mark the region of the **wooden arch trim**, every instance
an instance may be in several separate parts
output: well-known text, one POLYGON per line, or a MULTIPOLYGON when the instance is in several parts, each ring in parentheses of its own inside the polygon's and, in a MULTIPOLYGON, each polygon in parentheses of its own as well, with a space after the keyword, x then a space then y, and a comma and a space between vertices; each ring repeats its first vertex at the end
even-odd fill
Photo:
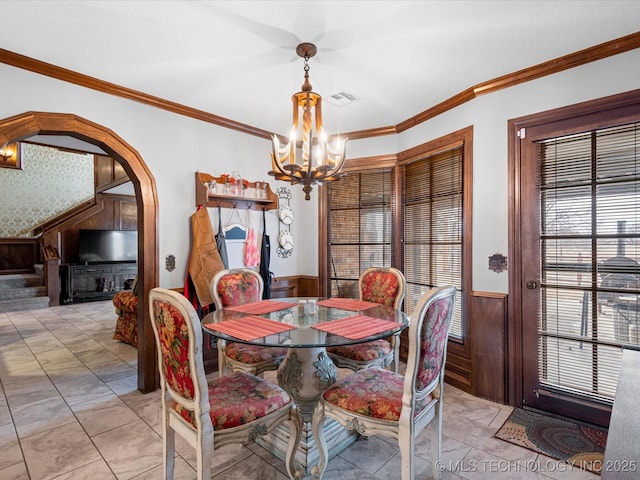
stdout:
MULTIPOLYGON (((120 137, 108 128, 72 114, 33 112, 28 112, 0 120, 0 145, 20 141, 34 135, 65 135, 79 139, 99 147, 112 157, 118 159, 134 185, 137 207, 138 235, 138 273, 141 290, 141 299, 148 299, 149 291, 159 284, 158 263, 158 233, 157 229, 158 213, 158 201, 155 180, 138 152, 120 137)), ((157 376, 157 355, 154 336, 150 322, 147 302, 143 300, 138 303, 138 389, 144 393, 156 390, 158 385, 157 376)))

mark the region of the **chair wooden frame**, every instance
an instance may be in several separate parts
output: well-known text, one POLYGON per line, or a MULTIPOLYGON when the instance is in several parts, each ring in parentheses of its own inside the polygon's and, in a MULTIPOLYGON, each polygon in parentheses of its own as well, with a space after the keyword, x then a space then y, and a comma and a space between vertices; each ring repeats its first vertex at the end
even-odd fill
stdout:
MULTIPOLYGON (((233 443, 240 443, 244 445, 253 441, 257 436, 269 433, 277 426, 285 422, 289 422, 290 432, 285 463, 290 479, 300 478, 302 472, 296 472, 294 463, 296 450, 301 437, 302 427, 302 417, 291 398, 288 404, 262 417, 239 426, 215 431, 210 416, 209 387, 215 388, 216 378, 208 383, 205 375, 202 352, 202 328, 196 312, 186 298, 174 291, 154 287, 149 294, 149 310, 158 353, 158 365, 162 395, 163 463, 164 479, 173 480, 175 456, 175 433, 177 433, 196 449, 198 480, 210 480, 214 449, 233 443), (174 307, 185 320, 189 337, 188 360, 189 373, 194 387, 194 397, 190 400, 173 388, 166 378, 161 347, 160 334, 156 325, 154 304, 158 302, 164 302, 174 307), (193 412, 195 427, 183 419, 172 406, 176 403, 193 412)), ((241 372, 233 375, 247 375, 241 372)), ((266 381, 259 378, 260 383, 266 381)))
MULTIPOLYGON (((433 477, 438 479, 440 474, 438 467, 441 456, 442 419, 443 403, 444 375, 446 360, 446 348, 457 294, 455 286, 432 288, 420 298, 412 314, 409 330, 409 347, 407 367, 403 382, 402 405, 398 421, 377 419, 341 408, 325 399, 330 390, 339 386, 341 381, 331 387, 320 400, 314 411, 312 422, 313 433, 319 447, 319 462, 312 471, 314 478, 321 479, 327 466, 328 450, 323 428, 326 416, 332 418, 348 429, 357 430, 362 436, 383 435, 395 438, 398 442, 402 459, 401 476, 402 480, 412 480, 414 476, 414 455, 417 436, 427 425, 431 424, 431 436, 433 477), (442 324, 447 333, 440 338, 444 345, 438 345, 442 350, 437 373, 425 388, 418 388, 417 381, 424 355, 423 336, 427 330, 434 326, 425 320, 430 307, 436 302, 448 298, 450 305, 442 324), (416 417, 416 402, 426 404, 416 417)), ((351 378, 370 372, 370 369, 349 374, 351 378)))
MULTIPOLYGON (((230 371, 242 371, 256 375, 260 375, 266 371, 277 370, 280 364, 284 359, 286 355, 275 356, 268 360, 257 363, 245 363, 229 357, 226 353, 227 341, 218 338, 217 343, 219 374, 222 375, 230 371)), ((227 269, 217 272, 212 279, 211 284, 211 290, 216 310, 220 310, 231 305, 224 305, 223 301, 218 291, 218 285, 221 279, 226 276, 240 273, 244 273, 253 277, 259 286, 259 296, 258 300, 262 299, 264 287, 264 281, 258 272, 252 269, 246 268, 237 268, 235 269, 227 269)))
MULTIPOLYGON (((328 354, 336 366, 342 368, 346 368, 355 371, 376 366, 385 367, 391 365, 391 369, 395 372, 398 372, 399 359, 400 341, 399 337, 395 335, 384 341, 388 341, 391 345, 391 351, 385 355, 369 361, 361 361, 331 352, 328 348, 328 354)), ((392 273, 398 280, 399 290, 396 296, 392 307, 396 309, 400 309, 405 296, 406 288, 406 280, 403 273, 398 269, 391 267, 370 267, 363 272, 359 278, 358 284, 360 300, 369 300, 363 296, 363 283, 368 275, 377 272, 392 273)), ((362 348, 362 345, 351 347, 341 347, 342 349, 357 348, 362 348)))

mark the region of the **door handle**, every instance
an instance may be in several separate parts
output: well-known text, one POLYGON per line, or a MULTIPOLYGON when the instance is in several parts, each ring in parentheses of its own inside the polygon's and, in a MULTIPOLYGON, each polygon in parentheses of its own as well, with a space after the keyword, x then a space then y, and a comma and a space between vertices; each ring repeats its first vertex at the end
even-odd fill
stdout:
POLYGON ((538 286, 537 282, 532 280, 526 282, 526 288, 532 290, 537 288, 538 286))

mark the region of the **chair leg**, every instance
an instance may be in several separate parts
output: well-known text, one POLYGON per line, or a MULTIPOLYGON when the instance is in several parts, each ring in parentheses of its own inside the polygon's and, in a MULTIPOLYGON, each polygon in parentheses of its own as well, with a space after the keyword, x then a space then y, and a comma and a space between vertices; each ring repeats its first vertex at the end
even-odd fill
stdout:
POLYGON ((393 363, 390 370, 398 374, 399 360, 400 340, 398 336, 394 335, 391 339, 391 345, 393 353, 393 363))
POLYGON ((196 450, 197 456, 197 480, 211 480, 211 468, 213 460, 214 442, 213 444, 214 435, 213 428, 208 419, 202 419, 202 432, 198 433, 196 450))
POLYGON ((415 440, 413 433, 410 428, 404 429, 400 428, 398 435, 398 440, 401 457, 401 480, 414 480, 414 462, 415 440))
POLYGON ((439 463, 441 459, 441 449, 442 427, 442 389, 441 391, 437 406, 435 408, 435 412, 434 417, 431 422, 431 439, 433 478, 436 480, 440 479, 440 472, 439 463))
POLYGON ((164 463, 163 467, 165 480, 173 480, 174 476, 175 454, 175 433, 173 429, 169 424, 169 419, 167 415, 164 415, 163 434, 163 447, 164 463))
POLYGON ((324 408, 322 404, 319 402, 314 411, 312 419, 312 432, 318 449, 319 457, 318 464, 312 467, 311 472, 314 479, 321 480, 327 467, 328 453, 328 446, 324 434, 324 422, 325 424, 324 408))
POLYGON ((296 470, 295 465, 295 457, 301 438, 303 426, 302 417, 298 409, 294 406, 290 409, 289 416, 290 433, 285 463, 290 480, 301 479, 304 477, 304 473, 300 470, 296 470))
POLYGON ((218 339, 217 349, 218 351, 218 362, 219 376, 221 377, 227 373, 226 362, 225 345, 225 341, 221 339, 218 339))

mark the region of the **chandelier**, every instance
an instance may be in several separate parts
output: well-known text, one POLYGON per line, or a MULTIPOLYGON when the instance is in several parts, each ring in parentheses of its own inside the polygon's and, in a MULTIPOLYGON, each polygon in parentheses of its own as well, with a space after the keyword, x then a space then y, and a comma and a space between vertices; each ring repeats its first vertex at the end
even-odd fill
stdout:
POLYGON ((273 141, 271 154, 272 168, 268 173, 277 180, 287 181, 293 184, 304 184, 305 200, 310 200, 310 193, 314 184, 337 180, 342 176, 340 172, 344 164, 347 139, 336 138, 332 144, 322 128, 321 96, 313 91, 309 79, 309 69, 308 60, 318 52, 316 46, 310 43, 302 43, 296 47, 296 53, 304 59, 304 82, 300 91, 292 96, 293 108, 293 123, 291 133, 287 143, 281 143, 277 135, 272 136, 273 141))

